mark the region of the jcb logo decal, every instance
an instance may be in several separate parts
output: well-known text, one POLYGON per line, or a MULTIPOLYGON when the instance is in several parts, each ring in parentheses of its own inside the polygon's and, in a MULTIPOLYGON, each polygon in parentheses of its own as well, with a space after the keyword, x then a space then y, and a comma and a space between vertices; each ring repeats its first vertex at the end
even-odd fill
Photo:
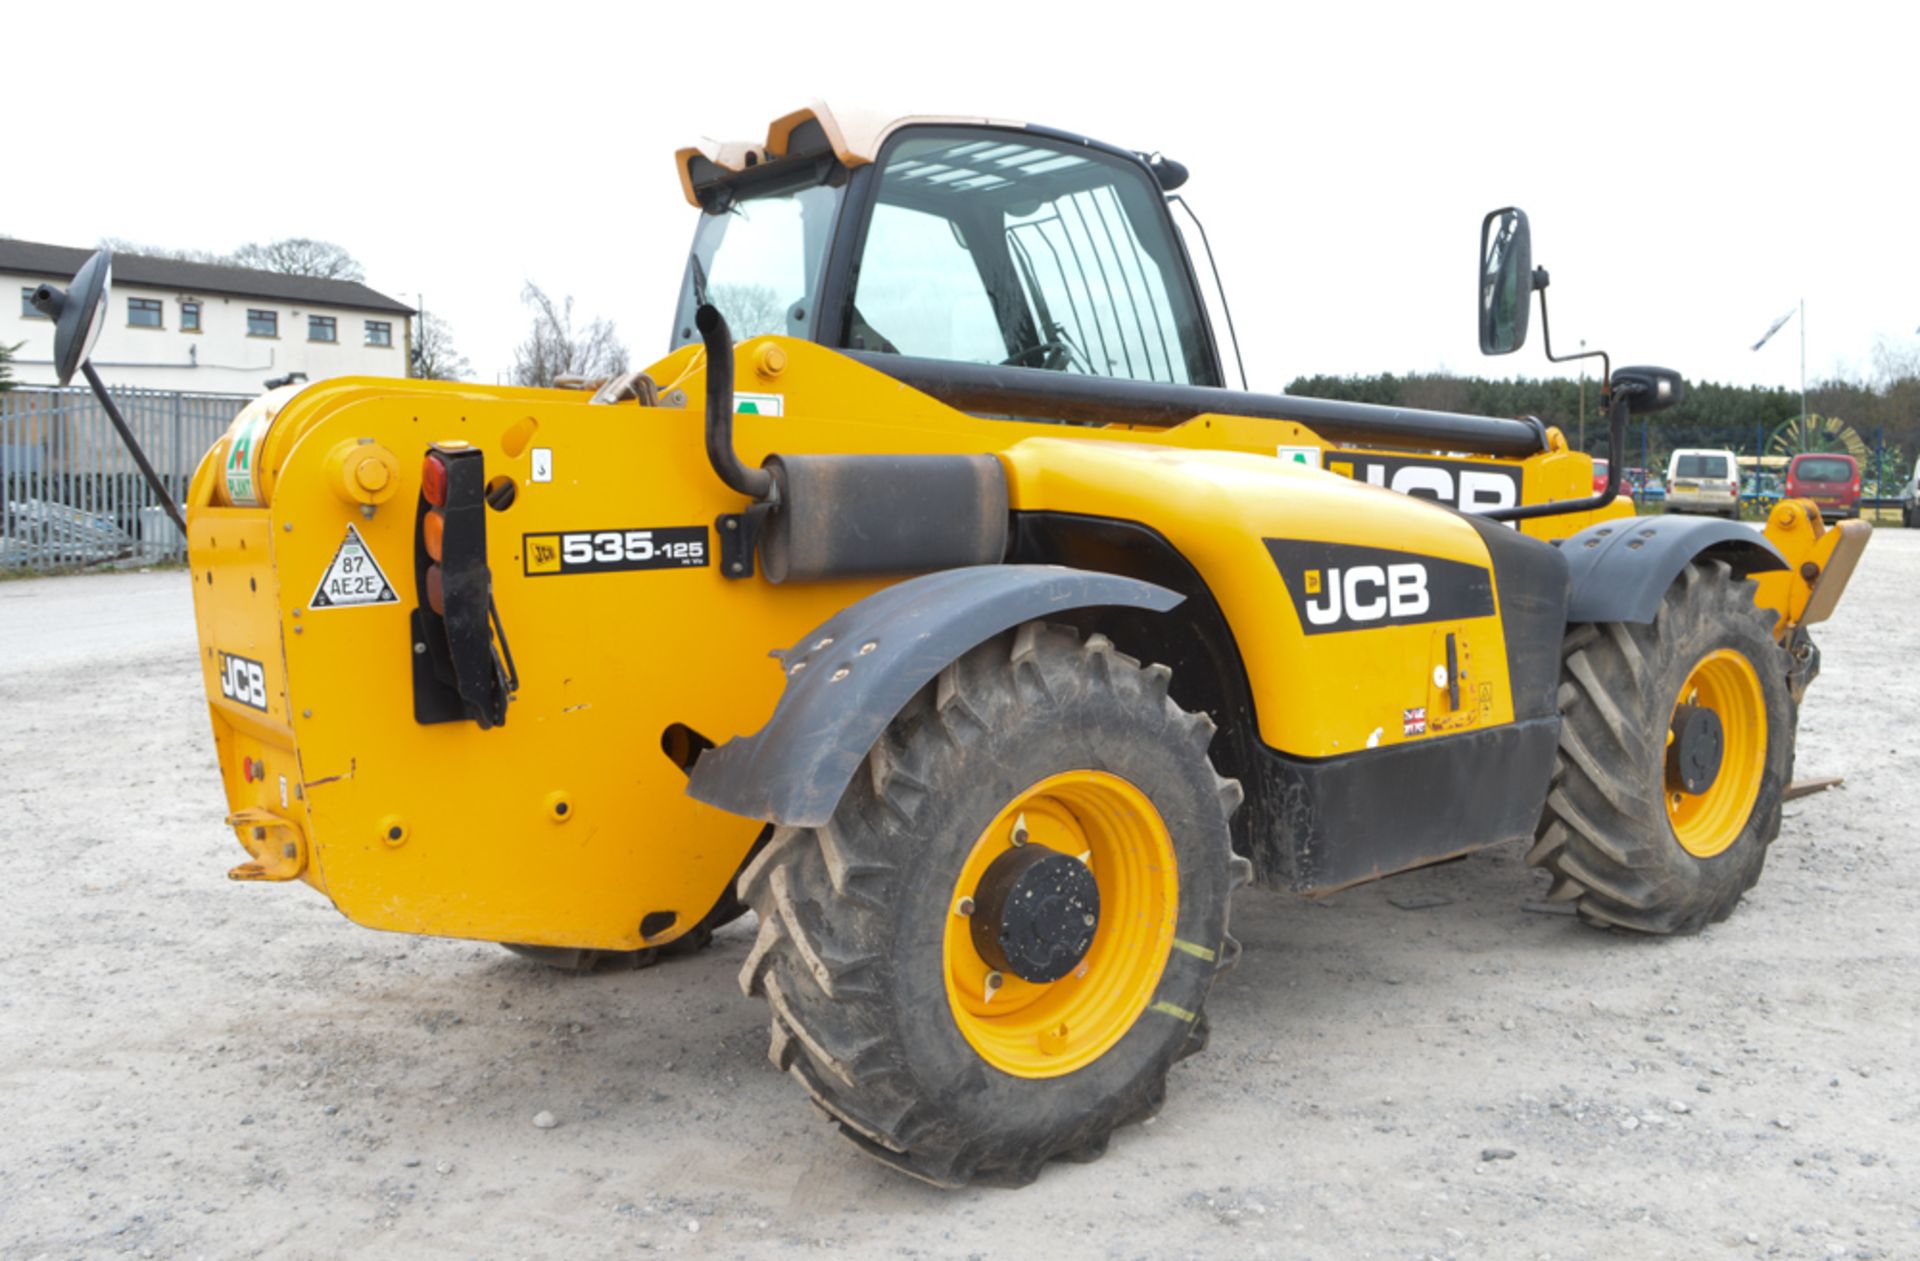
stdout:
POLYGON ((1405 621, 1417 619, 1431 607, 1426 566, 1421 562, 1405 562, 1388 565, 1359 565, 1345 569, 1328 569, 1323 592, 1319 569, 1306 572, 1305 590, 1310 597, 1305 604, 1306 619, 1316 626, 1335 626, 1344 616, 1356 622, 1373 622, 1391 618, 1405 621))
POLYGON ((259 662, 222 651, 219 655, 219 679, 222 696, 264 712, 268 707, 263 665, 259 662))
POLYGON ((1326 466, 1329 471, 1415 497, 1433 500, 1472 514, 1518 505, 1522 480, 1517 468, 1500 465, 1365 455, 1342 451, 1329 451, 1326 466))
POLYGON ((1303 631, 1312 634, 1488 616, 1494 612, 1491 575, 1485 567, 1388 549, 1301 540, 1267 539, 1266 544, 1297 611, 1303 631))

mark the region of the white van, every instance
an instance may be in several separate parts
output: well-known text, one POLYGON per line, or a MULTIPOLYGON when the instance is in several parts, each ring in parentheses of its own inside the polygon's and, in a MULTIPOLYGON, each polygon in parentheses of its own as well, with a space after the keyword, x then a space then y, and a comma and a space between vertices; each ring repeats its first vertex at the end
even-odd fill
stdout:
POLYGON ((1739 519, 1739 472, 1736 457, 1732 451, 1723 449, 1678 449, 1673 452, 1667 469, 1665 508, 1667 512, 1703 513, 1739 519))

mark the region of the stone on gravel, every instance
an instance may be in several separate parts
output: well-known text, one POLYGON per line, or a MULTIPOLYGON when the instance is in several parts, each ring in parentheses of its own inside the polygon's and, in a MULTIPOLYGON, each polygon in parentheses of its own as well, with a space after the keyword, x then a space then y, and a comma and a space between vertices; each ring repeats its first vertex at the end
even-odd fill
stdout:
POLYGON ((553 1113, 543 1109, 533 1117, 532 1122, 535 1128, 546 1130, 555 1128, 559 1123, 553 1113))

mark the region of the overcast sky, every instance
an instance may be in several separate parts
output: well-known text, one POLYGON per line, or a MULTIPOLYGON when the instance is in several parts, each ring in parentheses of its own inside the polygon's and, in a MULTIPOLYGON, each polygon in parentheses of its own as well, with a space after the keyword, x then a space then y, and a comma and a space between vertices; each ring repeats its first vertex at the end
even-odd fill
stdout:
POLYGON ((3 26, 13 105, 0 167, 0 234, 79 246, 111 237, 210 250, 292 234, 337 240, 361 260, 374 287, 444 315, 482 380, 504 373, 528 319, 518 294, 528 278, 616 321, 638 364, 662 354, 696 212, 681 197, 671 152, 702 137, 760 139, 769 120, 816 97, 912 112, 983 114, 1039 122, 1181 159, 1195 174, 1185 193, 1207 224, 1234 309, 1253 387, 1278 388, 1298 374, 1434 370, 1545 375, 1537 342, 1501 361, 1477 355, 1473 278, 1480 215, 1510 202, 1529 210, 1563 350, 1582 337, 1624 362, 1660 362, 1698 379, 1797 385, 1799 340, 1793 324, 1759 354, 1747 347, 1804 295, 1809 376, 1868 372, 1876 336, 1920 350, 1920 180, 1914 175, 1918 15, 1905 4, 1719 5, 1280 5, 716 4, 362 5, 331 0, 322 7, 8 4, 3 26))

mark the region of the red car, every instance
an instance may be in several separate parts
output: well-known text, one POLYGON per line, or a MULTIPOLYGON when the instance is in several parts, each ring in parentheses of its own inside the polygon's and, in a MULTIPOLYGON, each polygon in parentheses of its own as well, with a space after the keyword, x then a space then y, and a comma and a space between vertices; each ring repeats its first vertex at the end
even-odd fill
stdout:
MULTIPOLYGON (((1593 471, 1592 493, 1597 495, 1604 492, 1609 472, 1609 459, 1595 457, 1592 461, 1593 471)), ((1623 491, 1628 489, 1623 483, 1623 491)))
POLYGON ((1861 476, 1858 463, 1851 455, 1827 453, 1804 453, 1794 457, 1788 466, 1784 492, 1786 497, 1811 499, 1820 509, 1823 518, 1834 519, 1858 516, 1861 493, 1861 476))

